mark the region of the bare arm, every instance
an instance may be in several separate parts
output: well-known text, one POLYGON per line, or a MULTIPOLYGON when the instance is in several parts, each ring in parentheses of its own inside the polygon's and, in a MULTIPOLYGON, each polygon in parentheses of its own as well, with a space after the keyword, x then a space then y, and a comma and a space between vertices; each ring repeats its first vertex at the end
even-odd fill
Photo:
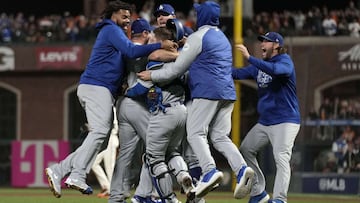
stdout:
POLYGON ((202 47, 202 43, 201 45, 202 39, 197 36, 193 35, 188 38, 188 42, 184 45, 183 49, 179 52, 179 55, 175 61, 176 62, 172 62, 164 64, 163 68, 158 70, 146 71, 141 72, 136 75, 143 80, 151 80, 155 82, 163 82, 175 79, 175 78, 180 76, 185 73, 188 69, 190 65, 196 58, 201 51, 202 47))
POLYGON ((176 50, 172 51, 161 49, 159 49, 154 51, 148 56, 149 60, 158 61, 166 62, 170 62, 175 60, 179 54, 176 50))

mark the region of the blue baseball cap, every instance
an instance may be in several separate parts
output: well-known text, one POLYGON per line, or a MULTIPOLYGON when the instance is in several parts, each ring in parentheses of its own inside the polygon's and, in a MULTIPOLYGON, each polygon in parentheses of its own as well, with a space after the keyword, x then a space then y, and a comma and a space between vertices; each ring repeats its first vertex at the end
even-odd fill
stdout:
POLYGON ((136 20, 132 22, 131 27, 131 34, 143 33, 141 32, 145 31, 149 31, 149 32, 153 30, 153 28, 149 23, 148 21, 142 18, 140 18, 136 19, 136 20))
POLYGON ((166 13, 170 15, 175 15, 175 9, 169 4, 160 4, 156 9, 154 13, 152 14, 156 17, 158 13, 163 12, 161 13, 166 13))
POLYGON ((271 42, 280 43, 278 44, 282 47, 284 45, 283 38, 279 33, 275 32, 269 32, 264 35, 262 35, 258 36, 258 40, 262 42, 262 41, 266 40, 271 42))

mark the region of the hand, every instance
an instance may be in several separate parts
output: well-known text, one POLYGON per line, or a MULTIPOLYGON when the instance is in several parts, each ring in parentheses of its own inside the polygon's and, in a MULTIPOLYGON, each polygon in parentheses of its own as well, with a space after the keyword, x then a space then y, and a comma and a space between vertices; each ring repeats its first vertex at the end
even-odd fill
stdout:
POLYGON ((147 70, 145 71, 143 71, 139 73, 137 73, 137 76, 141 79, 145 81, 147 81, 151 80, 151 71, 147 70))
POLYGON ((177 44, 180 46, 178 47, 183 47, 186 42, 187 38, 188 37, 183 37, 182 39, 177 42, 177 44))
POLYGON ((247 59, 249 59, 250 55, 248 51, 247 47, 246 47, 242 44, 239 44, 235 45, 236 49, 239 49, 237 50, 241 51, 242 55, 247 59))
POLYGON ((168 50, 173 50, 178 48, 178 44, 172 41, 168 40, 163 40, 161 43, 161 48, 168 50))

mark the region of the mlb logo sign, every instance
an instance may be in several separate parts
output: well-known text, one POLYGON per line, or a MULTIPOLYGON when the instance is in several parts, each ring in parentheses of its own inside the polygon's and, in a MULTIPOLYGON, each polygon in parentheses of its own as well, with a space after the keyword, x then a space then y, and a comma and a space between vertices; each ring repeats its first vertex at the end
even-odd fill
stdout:
POLYGON ((62 160, 68 155, 69 151, 69 146, 68 142, 64 141, 50 140, 52 141, 12 141, 11 177, 11 183, 13 187, 47 187, 47 179, 44 173, 44 169, 49 166, 62 160))

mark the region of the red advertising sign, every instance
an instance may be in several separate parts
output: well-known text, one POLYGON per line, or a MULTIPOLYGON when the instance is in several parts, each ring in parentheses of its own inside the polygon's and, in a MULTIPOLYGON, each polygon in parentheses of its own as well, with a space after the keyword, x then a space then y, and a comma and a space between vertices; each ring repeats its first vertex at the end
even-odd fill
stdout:
POLYGON ((59 69, 82 69, 81 65, 83 53, 83 48, 80 46, 71 46, 67 47, 36 47, 36 65, 37 69, 50 69, 48 70, 54 69, 58 70, 59 69))

